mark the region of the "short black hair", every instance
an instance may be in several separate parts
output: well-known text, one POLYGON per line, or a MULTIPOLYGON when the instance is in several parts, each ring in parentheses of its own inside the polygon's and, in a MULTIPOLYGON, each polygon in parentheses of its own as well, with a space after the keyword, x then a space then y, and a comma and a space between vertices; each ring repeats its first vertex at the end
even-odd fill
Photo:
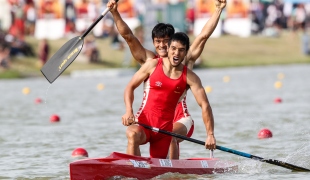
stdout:
POLYGON ((175 29, 174 28, 171 24, 159 23, 153 28, 152 33, 152 38, 154 41, 154 38, 160 38, 169 37, 169 38, 175 33, 175 29))
POLYGON ((180 42, 181 44, 186 46, 186 51, 190 50, 189 49, 190 43, 188 35, 183 32, 178 32, 174 34, 173 34, 170 39, 168 43, 169 48, 171 44, 171 42, 176 41, 180 42))

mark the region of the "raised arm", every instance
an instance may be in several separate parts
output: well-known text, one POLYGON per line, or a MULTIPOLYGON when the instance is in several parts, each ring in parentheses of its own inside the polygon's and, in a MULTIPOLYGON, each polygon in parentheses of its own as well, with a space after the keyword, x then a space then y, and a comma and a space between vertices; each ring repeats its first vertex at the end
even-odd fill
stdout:
POLYGON ((206 94, 201 82, 200 78, 194 73, 190 70, 188 70, 187 77, 187 82, 199 106, 201 107, 202 111, 202 116, 205 127, 207 133, 207 137, 205 145, 206 148, 211 150, 216 149, 216 141, 214 135, 214 121, 212 109, 209 102, 206 94))
POLYGON ((155 54, 151 51, 144 48, 139 40, 134 35, 132 31, 122 18, 117 9, 117 4, 114 0, 110 0, 107 4, 107 7, 110 8, 110 11, 114 19, 117 29, 120 34, 125 40, 128 45, 133 56, 141 65, 144 64, 146 59, 149 58, 154 58, 155 54))
POLYGON ((185 64, 186 64, 189 69, 193 69, 194 64, 201 54, 204 48, 205 44, 215 29, 218 23, 221 14, 226 5, 226 0, 214 0, 215 8, 215 10, 211 17, 204 26, 201 32, 194 40, 191 46, 187 55, 185 64))
POLYGON ((134 99, 134 91, 145 79, 149 77, 149 76, 154 70, 157 64, 157 59, 150 59, 136 72, 126 87, 124 93, 124 100, 126 109, 126 113, 122 116, 123 124, 123 125, 127 126, 131 124, 132 122, 133 121, 128 122, 128 119, 130 119, 135 116, 133 116, 133 110, 132 106, 134 99))

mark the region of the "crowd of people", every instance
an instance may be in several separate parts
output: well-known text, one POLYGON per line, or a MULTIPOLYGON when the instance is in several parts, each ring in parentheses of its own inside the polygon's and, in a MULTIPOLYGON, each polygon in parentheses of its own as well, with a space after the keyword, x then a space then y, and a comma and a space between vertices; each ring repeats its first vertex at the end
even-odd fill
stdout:
POLYGON ((18 56, 26 56, 35 57, 36 55, 35 51, 34 51, 32 46, 31 46, 25 41, 21 39, 17 38, 10 34, 4 31, 0 30, 0 69, 9 69, 11 64, 11 57, 18 56))
POLYGON ((272 3, 265 4, 261 2, 253 2, 251 5, 251 11, 253 23, 253 33, 259 33, 264 32, 268 35, 274 36, 278 36, 283 28, 293 32, 302 31, 309 27, 310 19, 310 3, 284 3, 285 1, 280 0, 276 0, 272 3))

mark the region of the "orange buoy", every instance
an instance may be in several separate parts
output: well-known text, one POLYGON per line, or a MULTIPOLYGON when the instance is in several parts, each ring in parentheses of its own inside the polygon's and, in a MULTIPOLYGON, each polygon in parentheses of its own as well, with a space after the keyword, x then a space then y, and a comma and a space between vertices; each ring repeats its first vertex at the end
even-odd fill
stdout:
POLYGON ((264 128, 260 130, 258 134, 258 138, 260 139, 271 138, 273 136, 271 131, 269 129, 265 128, 264 128))
POLYGON ((101 83, 100 82, 97 86, 97 90, 101 91, 102 90, 104 89, 104 85, 101 83))
POLYGON ((30 88, 29 87, 25 87, 22 89, 22 93, 25 95, 28 95, 30 92, 30 88))
POLYGON ((230 77, 228 76, 224 76, 223 78, 223 82, 228 83, 230 81, 230 77))
POLYGON ((282 82, 281 81, 277 81, 274 83, 274 87, 277 89, 280 89, 282 86, 282 82))
POLYGON ((212 87, 210 86, 205 86, 205 91, 207 94, 212 92, 212 87))
POLYGON ((76 148, 72 153, 72 157, 88 157, 88 152, 83 148, 76 148))

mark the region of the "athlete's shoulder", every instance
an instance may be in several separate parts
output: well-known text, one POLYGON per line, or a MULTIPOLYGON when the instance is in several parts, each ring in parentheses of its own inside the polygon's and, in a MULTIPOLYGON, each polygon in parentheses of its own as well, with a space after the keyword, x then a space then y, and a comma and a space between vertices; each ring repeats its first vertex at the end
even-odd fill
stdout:
POLYGON ((187 70, 187 74, 195 74, 193 70, 188 67, 189 66, 183 65, 185 66, 187 70))
POLYGON ((159 60, 159 58, 147 58, 146 63, 151 64, 157 64, 159 60))
POLYGON ((199 82, 200 79, 196 73, 194 72, 192 72, 194 71, 188 68, 187 69, 187 81, 193 81, 194 82, 198 80, 199 82))
POLYGON ((148 58, 145 63, 146 64, 144 64, 141 66, 145 69, 151 69, 157 66, 158 62, 158 59, 150 58, 148 58))
POLYGON ((146 50, 146 54, 147 58, 158 58, 158 56, 153 52, 147 49, 144 50, 146 50))

